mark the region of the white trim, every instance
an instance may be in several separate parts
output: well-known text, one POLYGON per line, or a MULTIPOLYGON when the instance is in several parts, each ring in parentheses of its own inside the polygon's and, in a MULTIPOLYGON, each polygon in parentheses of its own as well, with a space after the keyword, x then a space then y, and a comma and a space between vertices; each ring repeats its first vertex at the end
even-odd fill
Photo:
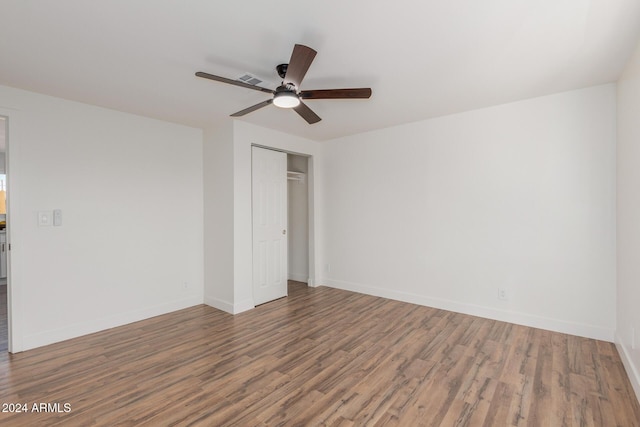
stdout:
POLYGON ((289 273, 288 276, 288 280, 303 282, 307 283, 309 279, 307 275, 305 274, 289 273))
POLYGON ((321 205, 319 187, 320 181, 320 177, 316 175, 317 163, 319 160, 318 155, 313 155, 309 155, 307 163, 307 174, 308 220, 307 226, 308 228, 308 274, 307 285, 311 287, 316 287, 318 282, 316 279, 316 272, 320 270, 318 268, 322 263, 318 258, 320 243, 322 236, 319 225, 320 214, 316 212, 316 207, 321 205))
POLYGON ((214 308, 225 312, 231 314, 236 314, 253 309, 255 306, 252 300, 245 300, 235 304, 215 298, 209 297, 204 297, 204 304, 214 308))
POLYGON ((214 308, 228 313, 233 314, 234 310, 233 304, 226 301, 221 300, 217 298, 210 297, 204 296, 204 304, 214 308))
POLYGON ((147 319, 179 310, 202 304, 202 299, 199 295, 190 297, 156 306, 128 312, 75 324, 67 327, 42 332, 31 335, 25 335, 23 339, 24 350, 27 350, 93 333, 147 319))
POLYGON ((633 363, 628 348, 624 344, 620 336, 616 333, 615 339, 615 344, 617 349, 626 371, 628 377, 631 383, 637 398, 640 403, 640 374, 637 368, 633 363))
POLYGON ((13 248, 7 254, 7 299, 8 333, 8 352, 13 353, 22 352, 25 348, 23 330, 22 292, 20 263, 21 259, 21 247, 11 243, 15 241, 19 241, 22 230, 22 218, 14 214, 19 204, 19 190, 15 178, 15 174, 12 170, 15 163, 11 161, 12 157, 11 152, 18 153, 20 146, 20 134, 23 128, 19 110, 0 106, 0 115, 7 117, 6 166, 5 172, 8 178, 7 183, 7 221, 10 225, 7 229, 7 242, 13 248))
POLYGON ((501 321, 537 328, 600 340, 614 342, 614 330, 591 325, 577 323, 556 319, 542 317, 518 312, 493 308, 438 298, 434 298, 410 293, 379 288, 367 285, 330 279, 324 279, 324 284, 331 287, 420 305, 501 321))

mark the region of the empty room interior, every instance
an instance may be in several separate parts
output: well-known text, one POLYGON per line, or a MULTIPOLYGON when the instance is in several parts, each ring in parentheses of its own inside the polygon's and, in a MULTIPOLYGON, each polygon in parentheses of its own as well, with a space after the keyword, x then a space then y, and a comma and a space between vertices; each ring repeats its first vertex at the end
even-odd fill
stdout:
POLYGON ((633 0, 352 1, 340 3, 284 0, 242 3, 195 0, 172 2, 114 0, 106 2, 0 0, 0 425, 405 426, 640 426, 640 2, 633 0))

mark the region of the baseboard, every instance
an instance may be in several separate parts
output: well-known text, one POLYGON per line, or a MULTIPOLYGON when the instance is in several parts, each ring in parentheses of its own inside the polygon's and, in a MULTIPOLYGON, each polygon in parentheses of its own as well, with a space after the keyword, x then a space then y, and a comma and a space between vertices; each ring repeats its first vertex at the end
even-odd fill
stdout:
POLYGON ((233 304, 216 298, 210 297, 205 296, 204 300, 204 304, 222 311, 232 314, 234 313, 234 308, 233 304))
POLYGON ((76 324, 66 327, 23 336, 22 349, 16 349, 16 351, 24 351, 85 335, 124 325, 201 304, 202 304, 202 296, 193 296, 176 301, 145 308, 76 324))
POLYGON ((216 298, 205 297, 204 302, 205 304, 217 309, 224 311, 230 314, 238 314, 242 312, 247 311, 255 307, 253 301, 249 300, 241 301, 235 304, 230 303, 216 298))
POLYGON ((308 275, 304 274, 289 273, 288 276, 288 280, 290 280, 302 282, 307 283, 308 279, 308 275))
POLYGON ((629 349, 624 344, 620 336, 616 332, 615 344, 624 366, 637 398, 640 403, 640 374, 637 367, 634 364, 631 357, 629 349))
POLYGON ((324 278, 322 284, 331 287, 411 303, 470 315, 542 329, 611 342, 614 342, 614 330, 591 325, 575 323, 562 320, 542 317, 534 315, 459 302, 445 299, 435 298, 404 292, 386 289, 355 283, 324 278))

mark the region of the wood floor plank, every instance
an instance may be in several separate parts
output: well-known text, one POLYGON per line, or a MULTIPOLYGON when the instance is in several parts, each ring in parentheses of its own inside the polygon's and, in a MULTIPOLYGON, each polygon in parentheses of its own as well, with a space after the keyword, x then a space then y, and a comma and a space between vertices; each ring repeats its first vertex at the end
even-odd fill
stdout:
POLYGON ((357 426, 640 426, 640 407, 613 344, 324 287, 312 288, 292 281, 287 297, 234 316, 203 305, 14 355, 0 354, 0 403, 70 403, 71 412, 0 413, 0 426, 94 426, 357 426))
POLYGON ((534 396, 529 407, 529 416, 527 421, 527 425, 532 426, 551 425, 550 411, 551 403, 552 361, 552 352, 551 339, 552 333, 548 331, 537 330, 536 337, 538 349, 537 363, 533 379, 533 390, 534 396))
POLYGON ((552 366, 550 390, 551 400, 550 411, 550 421, 552 425, 560 427, 571 426, 571 412, 566 409, 571 407, 571 390, 569 364, 567 352, 567 336, 560 334, 552 334, 552 366))
POLYGON ((515 391, 515 386, 511 384, 503 382, 497 382, 493 395, 490 399, 486 416, 481 424, 476 424, 483 427, 498 426, 508 426, 515 425, 512 418, 510 415, 511 402, 513 402, 515 391))
POLYGON ((0 284, 0 352, 6 352, 8 348, 8 318, 7 295, 7 283, 3 284, 0 284))

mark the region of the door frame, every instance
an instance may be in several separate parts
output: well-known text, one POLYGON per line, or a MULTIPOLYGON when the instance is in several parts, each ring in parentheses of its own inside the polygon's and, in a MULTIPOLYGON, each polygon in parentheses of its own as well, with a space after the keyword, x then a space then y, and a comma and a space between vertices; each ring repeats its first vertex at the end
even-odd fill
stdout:
POLYGON ((322 203, 321 183, 322 179, 323 146, 318 142, 260 127, 236 120, 231 123, 232 137, 229 142, 232 150, 233 176, 232 188, 233 198, 233 213, 232 247, 233 255, 232 278, 233 282, 230 287, 234 295, 229 312, 237 314, 254 308, 252 267, 253 263, 252 230, 251 147, 255 146, 303 156, 311 158, 308 178, 310 203, 309 216, 309 267, 310 286, 317 286, 322 280, 320 267, 323 263, 322 242, 322 214, 320 210, 322 203))
POLYGON ((14 155, 19 152, 19 137, 22 130, 20 115, 17 110, 0 107, 0 114, 5 120, 5 131, 6 143, 5 158, 7 186, 6 200, 7 206, 6 220, 9 225, 6 229, 6 238, 7 244, 11 249, 7 251, 7 303, 8 337, 8 353, 15 353, 23 351, 22 333, 23 325, 20 308, 22 301, 19 270, 17 268, 19 256, 19 249, 12 245, 14 238, 20 234, 21 221, 19 217, 15 215, 17 203, 19 199, 18 184, 15 180, 13 169, 16 161, 14 155))
POLYGON ((307 212, 308 250, 308 286, 313 287, 319 286, 316 273, 320 271, 316 269, 317 265, 316 254, 316 221, 314 208, 316 200, 316 196, 315 192, 317 183, 315 179, 315 172, 316 156, 312 154, 283 149, 267 145, 257 144, 251 144, 251 147, 255 147, 282 152, 286 154, 296 155, 307 158, 307 164, 308 168, 306 177, 307 181, 307 202, 308 208, 307 212))

